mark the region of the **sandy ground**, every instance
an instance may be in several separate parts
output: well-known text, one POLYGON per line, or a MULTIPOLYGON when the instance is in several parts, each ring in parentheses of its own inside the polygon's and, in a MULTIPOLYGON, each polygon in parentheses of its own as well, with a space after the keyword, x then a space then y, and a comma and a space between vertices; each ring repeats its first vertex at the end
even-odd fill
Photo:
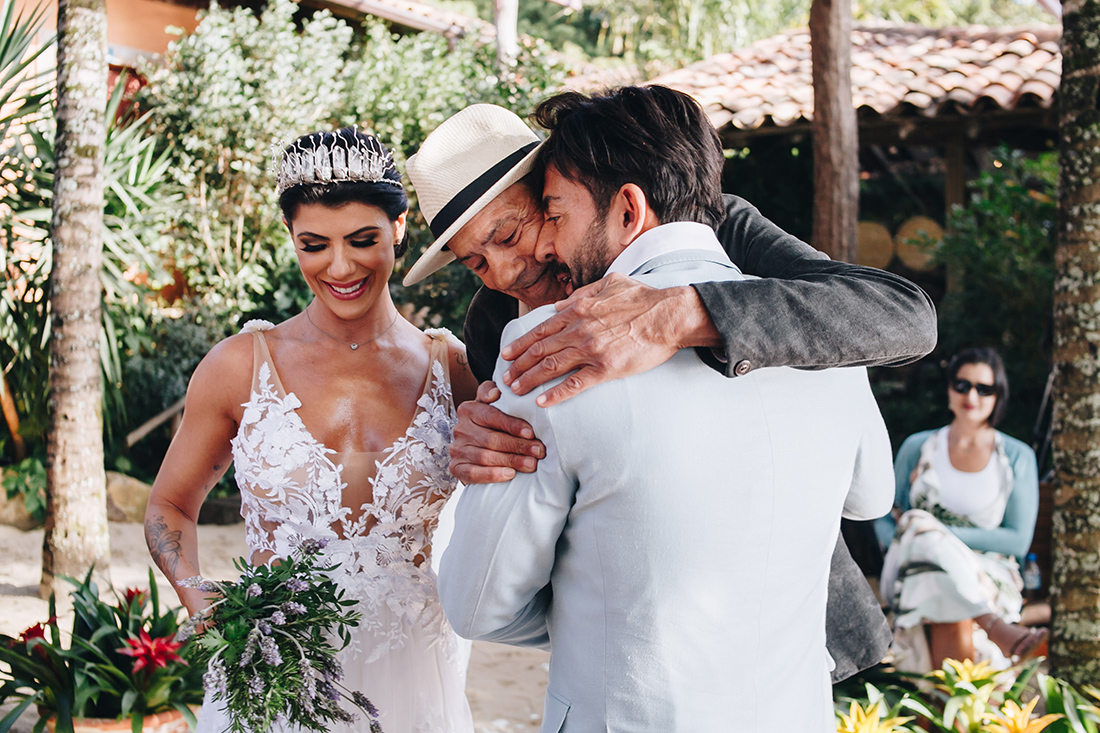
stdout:
MULTIPOLYGON (((538 730, 548 671, 548 653, 479 642, 474 644, 469 667, 467 690, 477 733, 525 733, 538 730)), ((47 602, 36 597, 41 567, 42 530, 24 532, 0 525, 0 634, 17 635, 29 626, 47 618, 47 602)), ((152 567, 140 524, 111 523, 111 581, 116 588, 146 586, 148 569, 152 567)), ((244 525, 226 526, 199 525, 200 564, 204 575, 216 578, 233 577, 232 559, 245 553, 244 525)), ((158 570, 155 574, 162 599, 174 599, 173 591, 158 570)), ((14 733, 29 733, 34 721, 34 714, 27 714, 13 729, 14 733)), ((61 629, 71 628, 71 622, 62 619, 61 629)))

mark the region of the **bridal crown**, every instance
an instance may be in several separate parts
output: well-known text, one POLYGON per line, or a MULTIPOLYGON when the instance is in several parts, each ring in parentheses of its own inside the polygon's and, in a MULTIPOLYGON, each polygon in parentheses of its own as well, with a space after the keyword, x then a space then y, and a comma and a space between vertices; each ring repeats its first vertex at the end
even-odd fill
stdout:
POLYGON ((277 169, 276 196, 295 186, 306 184, 325 184, 343 181, 385 183, 398 187, 403 186, 394 164, 392 153, 372 135, 364 134, 353 128, 345 128, 331 133, 319 132, 301 137, 284 149, 277 169))

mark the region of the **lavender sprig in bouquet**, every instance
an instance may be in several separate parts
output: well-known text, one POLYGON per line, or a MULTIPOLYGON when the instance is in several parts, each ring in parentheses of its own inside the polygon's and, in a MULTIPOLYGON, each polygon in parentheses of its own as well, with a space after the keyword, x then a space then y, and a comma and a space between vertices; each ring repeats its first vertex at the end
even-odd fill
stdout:
MULTIPOLYGON (((236 582, 216 582, 197 577, 181 580, 179 585, 199 589, 218 596, 204 617, 208 627, 196 636, 189 655, 193 664, 207 668, 203 683, 225 707, 232 733, 266 733, 276 723, 286 722, 316 731, 327 731, 331 722, 353 723, 359 716, 344 709, 340 703, 347 700, 368 717, 371 733, 381 733, 377 710, 361 691, 350 691, 340 683, 343 674, 331 638, 336 633, 345 647, 350 641, 349 628, 359 624, 360 613, 348 609, 356 603, 343 597, 343 593, 325 573, 333 569, 317 567, 324 541, 308 539, 301 541, 294 555, 270 566, 251 566, 242 557, 233 562, 243 575, 236 582)), ((179 633, 185 637, 193 633, 201 619, 196 615, 179 633)))

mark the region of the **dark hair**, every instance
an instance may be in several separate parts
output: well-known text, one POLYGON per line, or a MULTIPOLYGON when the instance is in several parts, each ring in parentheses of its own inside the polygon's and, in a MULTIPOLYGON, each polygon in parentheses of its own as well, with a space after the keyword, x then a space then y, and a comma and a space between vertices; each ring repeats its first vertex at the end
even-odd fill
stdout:
POLYGON ((659 85, 622 87, 589 96, 573 91, 557 94, 539 104, 534 115, 535 121, 551 133, 540 149, 538 161, 543 167, 552 165, 567 178, 586 187, 599 213, 605 216, 613 197, 625 183, 632 183, 640 187, 659 222, 694 221, 717 228, 726 217, 720 182, 724 159, 720 139, 699 105, 691 96, 659 85))
POLYGON ((994 379, 994 386, 996 390, 996 402, 988 421, 990 425, 994 427, 1000 423, 1006 413, 1009 396, 1009 384, 1002 358, 993 348, 969 348, 961 351, 952 357, 948 364, 947 371, 949 384, 955 380, 960 369, 966 364, 984 364, 992 368, 994 379))
MULTIPOLYGON (((307 204, 319 204, 334 208, 355 202, 377 207, 393 222, 408 209, 408 196, 401 182, 401 177, 392 162, 390 151, 376 138, 355 128, 343 128, 334 132, 320 131, 301 136, 284 150, 283 159, 291 152, 315 150, 323 145, 326 149, 358 147, 377 151, 388 162, 382 176, 398 185, 382 182, 350 181, 339 180, 322 183, 300 183, 285 190, 279 197, 279 204, 286 222, 292 222, 300 206, 307 204)), ((409 236, 407 227, 403 238, 395 247, 395 257, 401 257, 407 249, 409 236)))

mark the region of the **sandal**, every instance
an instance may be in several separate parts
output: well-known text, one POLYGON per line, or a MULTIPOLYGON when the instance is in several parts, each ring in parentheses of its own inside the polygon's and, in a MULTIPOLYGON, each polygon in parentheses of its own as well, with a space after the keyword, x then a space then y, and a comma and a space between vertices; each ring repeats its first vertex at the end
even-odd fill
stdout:
POLYGON ((1027 633, 1023 635, 1012 645, 1010 656, 1021 662, 1035 657, 1048 655, 1048 643, 1049 630, 1043 627, 1038 628, 1022 627, 1027 629, 1027 633))
POLYGON ((1048 643, 1049 629, 1027 627, 1005 621, 993 614, 986 614, 975 619, 979 626, 985 630, 990 640, 997 645, 1006 657, 1021 661, 1048 654, 1048 643))

